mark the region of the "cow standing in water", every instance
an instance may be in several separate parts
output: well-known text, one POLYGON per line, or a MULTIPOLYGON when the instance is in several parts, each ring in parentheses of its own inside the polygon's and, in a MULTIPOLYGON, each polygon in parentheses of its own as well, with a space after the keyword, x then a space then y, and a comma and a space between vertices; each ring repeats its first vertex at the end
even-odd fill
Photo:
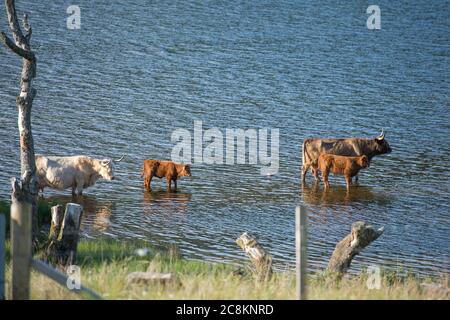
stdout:
MULTIPOLYGON (((304 140, 302 148, 302 166, 301 170, 302 180, 304 184, 307 171, 311 168, 312 173, 316 177, 316 181, 319 180, 312 167, 312 163, 316 161, 321 154, 331 154, 345 156, 353 156, 351 157, 366 155, 370 163, 371 159, 375 156, 390 153, 392 150, 385 138, 385 133, 383 132, 377 137, 372 139, 362 138, 327 138, 323 139, 319 138, 314 139, 310 138, 304 140)), ((355 177, 356 181, 359 180, 357 174, 355 177)))
POLYGON ((65 157, 36 155, 36 166, 39 189, 43 192, 44 188, 47 187, 59 190, 72 189, 72 195, 82 195, 83 190, 95 184, 98 179, 102 178, 108 180, 114 180, 113 161, 121 161, 124 156, 117 160, 106 159, 100 160, 85 156, 71 156, 65 157))
POLYGON ((175 163, 171 161, 153 160, 147 159, 149 160, 144 160, 143 167, 140 176, 144 178, 144 186, 149 192, 151 189, 151 182, 153 177, 166 178, 167 186, 167 190, 170 191, 171 189, 171 182, 174 181, 174 190, 178 189, 177 188, 177 179, 180 177, 191 176, 190 165, 185 164, 181 164, 175 163))
POLYGON ((322 171, 322 176, 324 181, 325 189, 329 188, 330 186, 328 179, 330 173, 343 175, 345 176, 346 183, 347 187, 347 191, 350 190, 351 179, 354 175, 355 177, 361 169, 369 167, 369 162, 368 157, 364 155, 357 157, 340 156, 329 154, 321 154, 317 160, 312 163, 315 178, 318 180, 318 171, 322 171))

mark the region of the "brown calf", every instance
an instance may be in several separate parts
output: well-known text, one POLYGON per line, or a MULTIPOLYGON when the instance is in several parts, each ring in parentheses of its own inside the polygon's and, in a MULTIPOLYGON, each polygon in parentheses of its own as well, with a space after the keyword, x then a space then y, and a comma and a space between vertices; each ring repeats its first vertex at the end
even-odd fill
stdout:
POLYGON ((171 188, 171 182, 174 181, 174 191, 177 187, 177 177, 191 176, 190 166, 185 164, 178 164, 171 161, 149 160, 144 160, 141 176, 144 177, 144 186, 147 190, 151 191, 151 181, 154 176, 161 178, 165 177, 167 182, 167 188, 170 192, 171 188))
POLYGON ((324 183, 326 189, 330 186, 328 179, 329 173, 344 175, 346 180, 347 190, 349 190, 351 182, 351 178, 356 175, 363 168, 369 167, 369 161, 366 155, 355 157, 333 155, 331 154, 321 154, 316 161, 312 162, 313 171, 315 178, 318 179, 318 171, 321 170, 324 183))

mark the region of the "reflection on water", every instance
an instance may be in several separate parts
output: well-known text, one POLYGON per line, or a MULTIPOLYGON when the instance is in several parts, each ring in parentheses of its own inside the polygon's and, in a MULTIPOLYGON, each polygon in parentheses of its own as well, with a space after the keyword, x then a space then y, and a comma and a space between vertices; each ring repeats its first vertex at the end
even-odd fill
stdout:
POLYGON ((321 183, 312 182, 309 186, 306 182, 301 184, 301 196, 304 202, 308 204, 315 205, 330 206, 338 204, 349 205, 353 203, 362 203, 366 202, 377 203, 384 206, 388 204, 391 200, 392 196, 385 193, 381 193, 374 191, 371 187, 359 185, 353 185, 349 191, 345 186, 333 186, 327 189, 325 189, 321 183))
POLYGON ((85 233, 92 229, 97 232, 106 232, 111 225, 111 216, 115 206, 113 202, 107 201, 98 201, 94 195, 73 196, 71 195, 53 195, 45 198, 45 200, 51 203, 64 205, 64 208, 67 203, 73 203, 80 204, 83 208, 82 225, 81 227, 84 233, 85 233))
POLYGON ((143 209, 145 214, 152 214, 161 212, 165 212, 169 214, 185 214, 188 207, 188 203, 191 197, 191 194, 178 191, 176 192, 161 191, 153 192, 143 191, 143 209))

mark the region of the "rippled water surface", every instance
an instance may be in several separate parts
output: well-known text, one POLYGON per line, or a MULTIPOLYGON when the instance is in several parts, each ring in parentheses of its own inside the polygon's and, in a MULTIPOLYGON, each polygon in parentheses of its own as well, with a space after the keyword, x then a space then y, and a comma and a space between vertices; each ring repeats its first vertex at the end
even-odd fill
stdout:
MULTIPOLYGON (((294 262, 294 209, 299 204, 305 205, 309 213, 309 259, 313 269, 324 268, 337 241, 348 233, 353 222, 363 220, 386 228, 386 232, 354 261, 356 269, 373 263, 394 267, 399 265, 426 274, 449 273, 449 208, 450 114, 449 110, 450 40, 449 1, 378 1, 382 15, 382 30, 371 31, 366 28, 366 5, 353 1, 343 4, 330 4, 326 1, 259 1, 255 2, 213 1, 203 3, 151 1, 78 1, 81 8, 81 30, 66 30, 67 2, 59 1, 43 4, 32 1, 18 1, 20 16, 26 8, 33 27, 32 45, 38 57, 36 85, 38 92, 33 109, 33 129, 36 151, 42 154, 67 155, 85 154, 96 157, 128 156, 117 167, 117 181, 100 181, 79 200, 84 206, 83 232, 85 236, 142 239, 156 245, 178 244, 187 258, 234 262, 245 258, 233 241, 243 231, 254 233, 273 255, 279 269, 292 266, 294 262), (172 148, 171 134, 178 127, 193 131, 194 120, 202 120, 204 128, 280 128, 280 170, 275 176, 260 176, 259 165, 192 165, 193 178, 181 179, 178 193, 166 193, 164 181, 155 180, 152 193, 144 192, 140 175, 142 160, 148 158, 169 159, 172 148), (332 178, 332 189, 326 193, 310 181, 302 189, 299 184, 300 150, 302 140, 307 137, 376 136, 383 127, 393 150, 391 154, 375 158, 370 168, 362 173, 359 186, 346 193, 343 178, 332 178)), ((9 198, 9 178, 19 174, 16 98, 21 60, 1 47, 0 54, 0 198, 9 198)), ((45 197, 60 202, 72 201, 70 193, 46 190, 45 197)), ((7 28, 2 4, 0 23, 2 31, 7 28)))

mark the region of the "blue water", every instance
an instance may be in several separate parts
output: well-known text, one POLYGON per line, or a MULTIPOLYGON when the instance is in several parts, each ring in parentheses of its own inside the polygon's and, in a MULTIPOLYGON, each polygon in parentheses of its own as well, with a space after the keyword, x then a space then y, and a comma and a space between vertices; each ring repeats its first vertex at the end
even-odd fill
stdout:
MULTIPOLYGON (((77 1, 81 9, 81 30, 66 29, 66 8, 73 3, 62 0, 44 4, 24 0, 16 3, 20 17, 26 10, 33 28, 32 47, 38 58, 37 77, 34 83, 38 91, 33 108, 33 128, 36 152, 43 154, 66 155, 84 154, 101 158, 128 155, 116 168, 118 180, 112 182, 100 181, 79 201, 84 205, 83 232, 85 237, 140 238, 158 246, 176 243, 187 258, 240 263, 245 257, 233 241, 244 231, 252 232, 272 254, 278 269, 291 267, 295 261, 294 242, 294 208, 301 203, 309 212, 309 262, 313 270, 325 267, 336 243, 349 232, 352 223, 360 219, 386 229, 385 233, 353 261, 355 271, 373 264, 394 268, 401 267, 425 274, 450 273, 449 179, 450 141, 449 85, 450 81, 450 1, 378 1, 381 11, 381 30, 367 30, 367 3, 356 1, 334 4, 324 1, 260 1, 256 2, 216 1, 199 2, 131 1, 77 1), (193 132, 194 120, 201 120, 205 129, 210 128, 278 128, 280 132, 280 171, 274 176, 260 176, 260 165, 192 165, 193 177, 180 180, 178 193, 165 193, 165 181, 155 181, 152 193, 144 192, 139 174, 142 161, 147 158, 169 159, 172 150, 171 133, 180 127, 193 132), (343 178, 332 178, 332 190, 328 193, 313 187, 311 179, 303 190, 299 183, 300 151, 302 139, 309 137, 371 137, 378 134, 383 127, 393 150, 391 154, 375 158, 370 168, 362 173, 359 186, 346 195, 343 178)), ((19 174, 16 98, 18 89, 21 60, 1 47, 0 59, 0 198, 8 199, 10 190, 9 178, 19 174)), ((61 202, 72 201, 70 191, 58 192, 47 190, 44 197, 61 202)), ((0 10, 0 29, 8 30, 4 10, 0 10)))

